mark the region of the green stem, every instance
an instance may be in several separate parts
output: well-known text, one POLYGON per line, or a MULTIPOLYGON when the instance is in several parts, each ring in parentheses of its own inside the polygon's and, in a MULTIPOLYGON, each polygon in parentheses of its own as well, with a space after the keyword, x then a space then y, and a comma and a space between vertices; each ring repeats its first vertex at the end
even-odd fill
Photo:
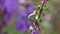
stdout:
POLYGON ((40 22, 41 18, 40 20, 41 17, 41 15, 43 8, 44 4, 42 4, 38 15, 38 19, 40 22))

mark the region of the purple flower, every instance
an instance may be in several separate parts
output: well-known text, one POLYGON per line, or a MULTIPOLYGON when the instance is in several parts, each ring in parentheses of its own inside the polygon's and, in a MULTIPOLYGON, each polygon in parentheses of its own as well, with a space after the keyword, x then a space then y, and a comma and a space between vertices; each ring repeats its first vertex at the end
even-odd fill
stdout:
POLYGON ((22 12, 20 12, 19 14, 18 12, 18 17, 22 17, 20 18, 24 20, 28 19, 28 17, 26 13, 22 12))
POLYGON ((34 10, 33 6, 31 5, 30 5, 26 8, 28 8, 27 11, 28 12, 22 12, 18 13, 18 17, 16 23, 16 29, 22 31, 22 32, 26 32, 33 23, 31 23, 33 22, 28 19, 28 15, 32 13, 34 10))
POLYGON ((38 30, 34 30, 30 33, 33 34, 39 34, 39 31, 38 30))
POLYGON ((45 4, 46 2, 46 0, 42 0, 42 4, 45 4))
POLYGON ((28 29, 31 25, 33 25, 32 21, 28 19, 27 21, 27 25, 28 29))
POLYGON ((32 26, 32 23, 28 18, 27 14, 23 12, 20 12, 20 13, 17 19, 16 24, 16 29, 22 31, 22 32, 26 32, 28 29, 31 24, 32 26))
POLYGON ((27 28, 25 22, 19 19, 17 19, 16 23, 17 21, 16 25, 16 29, 20 31, 25 32, 27 31, 27 28))
POLYGON ((27 9, 28 7, 27 12, 28 15, 32 13, 33 13, 34 9, 33 5, 28 5, 27 9))
POLYGON ((5 2, 5 6, 7 10, 6 11, 5 18, 4 16, 5 21, 10 21, 12 17, 12 14, 15 14, 16 10, 17 12, 18 0, 6 0, 5 2))
POLYGON ((5 3, 5 0, 0 0, 0 5, 5 3))
POLYGON ((18 0, 6 0, 6 3, 5 3, 7 10, 7 12, 15 12, 18 5, 18 0))
POLYGON ((4 8, 5 4, 5 0, 0 0, 0 10, 2 10, 4 8))
POLYGON ((6 21, 4 21, 1 23, 2 27, 6 26, 6 21))
POLYGON ((11 13, 6 13, 4 17, 5 22, 6 21, 10 21, 11 19, 11 13))

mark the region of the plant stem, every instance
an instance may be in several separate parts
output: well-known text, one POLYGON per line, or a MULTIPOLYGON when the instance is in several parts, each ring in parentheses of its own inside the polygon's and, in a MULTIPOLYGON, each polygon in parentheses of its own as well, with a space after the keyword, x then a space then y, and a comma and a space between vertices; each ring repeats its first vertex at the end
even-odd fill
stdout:
POLYGON ((40 17, 41 19, 41 14, 43 9, 44 3, 43 5, 42 3, 41 8, 38 15, 38 20, 40 21, 41 20, 40 17))

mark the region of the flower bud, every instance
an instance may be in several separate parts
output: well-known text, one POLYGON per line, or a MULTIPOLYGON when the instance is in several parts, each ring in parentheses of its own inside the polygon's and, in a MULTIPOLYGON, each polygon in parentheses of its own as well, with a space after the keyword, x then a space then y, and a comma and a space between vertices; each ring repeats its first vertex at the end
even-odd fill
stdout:
POLYGON ((42 4, 45 4, 46 2, 46 0, 42 0, 42 4))

